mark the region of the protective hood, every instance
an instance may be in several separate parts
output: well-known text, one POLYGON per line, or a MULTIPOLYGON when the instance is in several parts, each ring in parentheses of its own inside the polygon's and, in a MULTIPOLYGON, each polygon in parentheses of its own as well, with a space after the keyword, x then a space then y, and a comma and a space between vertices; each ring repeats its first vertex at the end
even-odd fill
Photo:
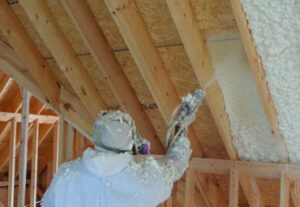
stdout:
POLYGON ((83 162, 84 167, 93 174, 99 177, 104 177, 112 175, 117 173, 121 171, 133 160, 133 156, 131 154, 127 153, 119 153, 121 154, 110 152, 99 152, 90 148, 89 148, 84 151, 82 160, 83 162))

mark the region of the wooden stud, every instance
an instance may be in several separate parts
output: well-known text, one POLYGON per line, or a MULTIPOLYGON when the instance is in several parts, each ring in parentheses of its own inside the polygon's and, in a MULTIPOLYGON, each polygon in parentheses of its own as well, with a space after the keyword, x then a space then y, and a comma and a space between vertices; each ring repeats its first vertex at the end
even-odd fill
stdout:
POLYGON ((186 181, 185 188, 185 198, 184 207, 190 207, 194 205, 194 201, 195 187, 195 174, 194 169, 190 167, 186 172, 186 176, 185 183, 186 181))
POLYGON ((83 152, 86 147, 86 141, 85 139, 80 132, 76 131, 75 134, 74 151, 74 159, 78 159, 76 158, 81 157, 83 152))
POLYGON ((75 135, 74 128, 69 124, 67 124, 66 131, 66 136, 65 153, 65 160, 66 162, 69 161, 73 160, 74 150, 74 143, 75 135))
POLYGON ((238 207, 239 199, 239 173, 237 169, 235 168, 231 168, 230 171, 230 185, 229 202, 229 207, 238 207))
POLYGON ((54 175, 53 172, 53 160, 51 156, 50 162, 48 159, 47 168, 47 187, 48 189, 51 183, 51 181, 54 175))
POLYGON ((70 83, 83 104, 85 105, 91 116, 95 119, 98 117, 98 113, 102 110, 106 108, 105 103, 100 96, 92 80, 76 55, 70 44, 68 42, 64 33, 60 29, 46 2, 38 0, 26 1, 28 0, 20 0, 19 2, 33 24, 44 41, 48 48, 51 52, 63 73, 70 83))
POLYGON ((50 103, 54 106, 59 107, 59 87, 54 77, 48 64, 44 59, 42 55, 37 48, 24 27, 5 0, 0 0, 0 28, 9 41, 24 64, 27 66, 28 70, 34 79, 38 84, 45 95, 45 100, 50 103))
POLYGON ((31 172, 31 176, 30 195, 30 207, 36 207, 36 203, 37 187, 37 180, 38 162, 38 156, 39 134, 39 121, 38 119, 34 121, 33 128, 32 148, 32 153, 31 172))
POLYGON ((60 152, 60 136, 59 138, 60 133, 59 131, 60 129, 59 124, 60 126, 59 121, 55 124, 54 128, 53 143, 53 155, 52 172, 52 176, 54 176, 59 166, 60 152))
POLYGON ((299 181, 295 181, 292 185, 290 189, 290 193, 291 193, 290 195, 292 199, 294 206, 300 206, 300 181, 298 180, 299 181))
POLYGON ((24 207, 25 205, 25 199, 26 183, 27 163, 28 140, 28 124, 29 104, 29 98, 30 96, 27 90, 23 88, 22 100, 23 98, 22 105, 22 118, 21 127, 20 148, 19 175, 19 182, 20 180, 18 195, 18 207, 24 207))
MULTIPOLYGON (((92 134, 92 127, 94 121, 85 107, 78 98, 68 91, 64 89, 61 89, 61 105, 64 107, 58 108, 48 103, 47 102, 44 95, 42 91, 38 85, 33 79, 27 71, 26 67, 12 49, 10 48, 2 42, 0 42, 0 69, 6 74, 10 76, 15 80, 22 86, 26 88, 37 98, 42 102, 52 109, 57 112, 59 111, 67 117, 64 117, 77 126, 73 126, 79 128, 85 132, 90 135, 92 134)), ((11 109, 11 111, 17 112, 21 106, 19 103, 18 97, 16 97, 16 102, 18 102, 18 107, 15 109, 11 109)), ((5 136, 2 132, 0 138, 5 136)))
MULTIPOLYGON (((188 0, 167 0, 167 4, 180 36, 197 78, 200 85, 203 88, 207 87, 207 83, 213 78, 214 72, 208 49, 197 22, 193 14, 192 8, 188 0)), ((206 89, 206 100, 219 131, 227 152, 230 158, 230 159, 237 160, 238 156, 235 148, 233 144, 233 138, 227 113, 226 114, 225 107, 224 98, 219 85, 216 81, 206 89)), ((250 205, 254 207, 257 202, 252 199, 259 199, 260 207, 264 206, 263 200, 259 191, 257 192, 258 187, 256 186, 248 185, 251 178, 244 177, 246 178, 241 179, 241 184, 250 205)))
POLYGON ((42 199, 44 195, 44 193, 38 185, 37 186, 37 192, 38 196, 42 199))
MULTIPOLYGON (((65 147, 66 141, 66 124, 64 119, 64 115, 60 115, 59 117, 58 126, 58 133, 57 137, 58 141, 57 145, 59 146, 54 146, 54 148, 57 148, 58 152, 57 151, 58 159, 58 164, 57 168, 58 167, 66 161, 65 155, 65 151, 66 145, 65 147)), ((54 154, 53 154, 54 156, 56 155, 54 154)), ((56 144, 55 142, 54 144, 56 144)))
POLYGON ((15 118, 13 118, 10 122, 11 126, 10 139, 10 145, 9 150, 10 148, 9 159, 9 176, 8 193, 8 207, 14 207, 14 198, 15 172, 16 153, 16 136, 17 124, 15 118))
POLYGON ((131 85, 105 37, 99 26, 97 21, 85 0, 63 0, 64 7, 75 24, 89 49, 99 68, 108 82, 116 98, 117 98, 123 109, 129 113, 135 121, 136 125, 142 136, 147 138, 151 143, 152 149, 152 153, 157 154, 161 154, 165 151, 162 144, 158 138, 150 120, 143 109, 141 104, 131 85))
POLYGON ((279 128, 279 123, 276 110, 273 101, 272 97, 270 93, 268 84, 265 77, 265 72, 262 64, 261 57, 258 55, 255 44, 254 44, 250 29, 248 27, 248 21, 246 15, 240 2, 240 0, 231 0, 231 4, 236 21, 242 37, 243 43, 249 62, 253 74, 256 81, 256 84, 261 98, 265 113, 267 117, 272 134, 275 140, 276 145, 278 153, 279 153, 281 162, 286 163, 288 162, 288 152, 287 147, 284 141, 279 128))
POLYGON ((283 173, 280 180, 280 207, 288 207, 289 205, 289 196, 290 182, 288 176, 284 173, 283 173))
POLYGON ((171 197, 169 197, 165 203, 165 207, 171 207, 174 205, 172 204, 173 198, 171 197))

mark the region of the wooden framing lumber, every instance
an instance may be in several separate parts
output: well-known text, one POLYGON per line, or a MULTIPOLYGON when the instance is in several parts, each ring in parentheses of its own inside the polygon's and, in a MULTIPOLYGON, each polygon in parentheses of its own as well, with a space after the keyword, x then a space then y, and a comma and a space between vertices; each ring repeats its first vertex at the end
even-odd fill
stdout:
POLYGON ((288 176, 283 173, 280 180, 280 207, 288 207, 289 205, 289 194, 290 184, 288 176))
POLYGON ((158 138, 150 120, 141 105, 131 85, 112 50, 99 26, 97 21, 85 0, 63 0, 64 7, 78 29, 90 51, 99 68, 108 82, 115 96, 121 105, 123 109, 127 111, 134 119, 138 129, 142 136, 147 138, 151 143, 153 154, 162 154, 164 151, 163 145, 158 138))
POLYGON ((92 117, 95 119, 98 117, 98 113, 102 110, 106 108, 105 103, 100 96, 92 80, 76 55, 70 44, 68 42, 63 32, 59 28, 55 19, 47 5, 46 2, 38 0, 26 1, 28 0, 20 0, 19 2, 43 40, 51 52, 63 73, 70 83, 81 101, 86 107, 92 117))
POLYGON ((66 137, 65 154, 65 160, 66 162, 69 161, 73 160, 74 150, 74 146, 75 132, 74 128, 69 124, 67 124, 66 131, 66 137))
POLYGON ((265 77, 265 72, 262 63, 261 58, 257 52, 256 47, 253 41, 252 37, 251 32, 248 27, 248 21, 246 15, 240 2, 240 0, 231 0, 231 4, 233 11, 243 42, 244 47, 247 55, 252 72, 256 81, 256 84, 261 98, 265 113, 267 117, 272 134, 275 140, 276 146, 279 154, 281 162, 286 163, 288 162, 288 152, 287 147, 284 141, 279 128, 279 123, 276 110, 269 89, 268 84, 265 77))
POLYGON ((15 176, 15 171, 16 153, 16 136, 17 124, 15 118, 13 118, 10 122, 11 126, 10 139, 10 145, 9 150, 10 148, 9 157, 9 175, 8 192, 8 207, 14 207, 14 194, 15 176))
POLYGON ((36 119, 33 124, 33 129, 32 148, 32 154, 31 171, 31 175, 30 194, 30 207, 36 207, 36 203, 37 187, 37 180, 38 162, 38 154, 39 136, 38 138, 39 132, 39 121, 40 120, 36 119))
MULTIPOLYGON (((172 113, 175 108, 180 102, 178 95, 170 79, 160 55, 157 50, 142 18, 138 10, 134 0, 129 0, 125 1, 119 0, 106 0, 105 2, 111 13, 116 23, 120 30, 122 35, 130 50, 142 76, 146 83, 166 123, 168 123, 172 113)), ((194 156, 203 156, 203 152, 201 148, 200 144, 192 127, 189 127, 189 138, 190 138, 194 156)))
POLYGON ((239 205, 239 173, 237 169, 238 168, 231 168, 230 171, 230 184, 229 201, 229 207, 238 207, 239 205))
POLYGON ((65 155, 66 147, 66 125, 63 114, 62 116, 61 114, 59 117, 58 126, 57 130, 55 127, 54 138, 53 146, 54 148, 54 154, 53 152, 54 159, 52 160, 56 161, 57 158, 57 170, 60 165, 66 161, 65 155), (55 156, 57 156, 56 160, 55 157, 55 156), (55 151, 57 150, 58 152, 55 151), (56 140, 57 139, 59 140, 56 140))
POLYGON ((0 85, 0 101, 4 95, 10 87, 11 86, 13 81, 12 78, 8 77, 10 76, 5 75, 4 76, 1 80, 0 85))
POLYGON ((42 56, 20 21, 19 20, 5 0, 0 0, 0 28, 5 35, 16 52, 23 62, 27 67, 35 81, 37 82, 43 92, 45 100, 53 105, 53 106, 58 107, 59 103, 59 87, 51 72, 51 70, 49 66, 42 56))
POLYGON ((20 141, 19 166, 19 181, 20 181, 18 193, 18 207, 24 207, 25 205, 25 201, 26 183, 27 163, 28 140, 28 124, 29 104, 29 100, 30 96, 27 90, 28 89, 23 89, 22 100, 22 112, 21 133, 20 141))
MULTIPOLYGON (((214 70, 212 65, 207 47, 197 22, 193 14, 191 6, 188 0, 167 0, 167 4, 172 17, 174 21, 184 46, 186 52, 188 56, 196 76, 201 87, 204 89, 208 82, 212 79, 214 74, 214 70)), ((233 140, 232 135, 230 128, 230 124, 227 113, 225 111, 225 107, 223 95, 218 83, 216 82, 209 86, 206 91, 206 100, 214 119, 219 131, 227 152, 231 159, 238 159, 237 152, 233 145, 232 140, 233 140)))
POLYGON ((196 170, 203 173, 216 174, 229 175, 231 168, 235 167, 239 169, 239 173, 244 175, 251 176, 258 178, 275 179, 281 179, 283 171, 287 175, 290 181, 300 180, 300 166, 296 165, 277 163, 252 162, 247 161, 227 160, 216 159, 200 158, 193 158, 190 163, 190 166, 196 170))
POLYGON ((60 127, 59 126, 59 122, 57 122, 54 127, 53 144, 53 154, 52 173, 52 177, 54 176, 59 166, 60 152, 60 139, 59 135, 60 135, 59 131, 60 127))
MULTIPOLYGON (((129 0, 125 1, 119 0, 104 0, 111 13, 113 18, 118 26, 127 45, 132 54, 141 74, 147 85, 166 123, 168 123, 170 117, 174 109, 181 102, 167 72, 161 57, 156 48, 144 22, 143 19, 138 10, 134 0, 129 0)), ((191 142, 191 145, 193 149, 193 156, 202 157, 204 154, 192 126, 191 125, 188 136, 191 142)), ((208 183, 208 185, 212 185, 214 183, 208 183)), ((219 190, 218 194, 222 194, 219 190)), ((214 198, 210 198, 212 201, 214 198)), ((218 204, 219 206, 224 204, 218 204)))
MULTIPOLYGON (((190 4, 188 0, 167 0, 167 4, 172 17, 174 21, 186 51, 199 83, 203 89, 205 88, 214 75, 214 71, 206 44, 194 15, 190 4)), ((206 100, 221 136, 226 150, 230 158, 230 159, 237 160, 238 156, 235 148, 233 144, 233 139, 229 120, 225 108, 224 98, 218 82, 213 82, 206 90, 206 100)), ((255 180, 243 176, 240 181, 248 201, 251 206, 265 206, 255 180), (250 181, 252 185, 249 185, 250 181)))
MULTIPOLYGON (((58 116, 43 115, 29 114, 28 116, 28 120, 29 122, 33 122, 35 120, 39 120, 39 123, 44 124, 53 124, 58 120, 58 116)), ((13 118, 15 118, 17 122, 21 122, 21 114, 19 113, 1 112, 0 113, 0 122, 6 122, 12 119, 13 118)))
POLYGON ((194 205, 194 197, 196 184, 195 177, 195 172, 193 168, 188 168, 186 172, 185 183, 186 181, 185 188, 185 198, 184 207, 190 207, 194 205))
MULTIPOLYGON (((63 107, 59 108, 48 103, 45 98, 42 91, 38 85, 33 79, 28 72, 26 67, 19 58, 13 50, 2 42, 0 42, 0 69, 6 74, 10 76, 17 82, 22 86, 26 88, 37 98, 42 102, 55 111, 64 114, 66 119, 71 122, 74 127, 79 128, 83 131, 90 135, 92 134, 92 129, 94 120, 89 114, 85 107, 77 97, 68 91, 62 88, 61 91, 61 103, 63 107)), ((20 107, 19 100, 16 96, 16 102, 18 102, 18 108, 14 109, 16 113, 20 107)))

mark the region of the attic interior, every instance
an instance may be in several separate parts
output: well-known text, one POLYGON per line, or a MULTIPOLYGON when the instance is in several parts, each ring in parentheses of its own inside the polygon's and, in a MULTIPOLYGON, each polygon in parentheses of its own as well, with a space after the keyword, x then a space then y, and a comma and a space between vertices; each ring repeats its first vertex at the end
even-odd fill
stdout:
POLYGON ((165 155, 164 143, 170 116, 182 97, 200 87, 206 92, 205 102, 199 108, 196 119, 188 130, 188 134, 193 152, 189 167, 184 176, 174 184, 171 197, 159 207, 214 207, 227 206, 274 207, 300 206, 300 110, 300 72, 299 68, 300 42, 300 1, 285 2, 280 0, 251 1, 246 0, 47 0, 0 0, 0 197, 0 206, 38 206, 57 169, 62 163, 81 157, 84 150, 89 147, 94 148, 91 139, 93 124, 101 110, 120 110, 129 113, 135 121, 140 134, 151 142, 151 152, 156 155, 165 155), (22 123, 26 133, 21 133, 22 123), (28 138, 28 143, 19 141, 28 138))

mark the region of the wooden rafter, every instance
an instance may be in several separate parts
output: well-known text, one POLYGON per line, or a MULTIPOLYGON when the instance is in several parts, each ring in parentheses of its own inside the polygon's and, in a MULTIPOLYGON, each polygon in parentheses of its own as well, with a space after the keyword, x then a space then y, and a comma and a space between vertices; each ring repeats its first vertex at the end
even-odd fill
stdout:
MULTIPOLYGON (((33 122, 35 120, 39 120, 39 123, 44 124, 53 124, 58 120, 58 116, 43 115, 29 114, 29 122, 33 122)), ((6 122, 12 119, 13 118, 15 118, 17 122, 21 122, 21 115, 22 114, 18 113, 0 112, 0 122, 6 122)))
MULTIPOLYGON (((146 83, 166 123, 168 122, 173 110, 180 102, 178 95, 169 77, 161 57, 156 48, 144 22, 136 6, 135 1, 131 0, 126 1, 118 0, 106 0, 105 2, 109 9, 116 23, 120 30, 122 35, 130 50, 142 76, 146 83)), ((201 157, 204 154, 202 150, 199 142, 192 126, 190 127, 188 136, 190 139, 193 150, 193 155, 201 157)), ((217 187, 216 189, 215 196, 219 197, 223 196, 221 192, 217 187)), ((209 187, 210 186, 215 184, 211 182, 208 182, 209 187)), ((219 207, 225 204, 219 203, 219 207)), ((215 198, 210 197, 210 201, 215 198)), ((223 202, 223 198, 218 201, 223 202)))
MULTIPOLYGON (((124 39, 128 46, 138 66, 139 70, 149 89, 166 123, 168 123, 172 113, 175 108, 180 102, 178 95, 170 79, 163 62, 162 59, 157 50, 142 18, 133 0, 126 1, 116 0, 105 0, 106 4, 110 11, 122 34, 124 39)), ((189 137, 191 141, 193 149, 193 154, 196 156, 203 156, 203 152, 192 126, 189 129, 189 137)))
POLYGON ((248 27, 248 21, 246 15, 240 2, 240 0, 231 0, 231 3, 233 11, 238 27, 240 31, 243 42, 244 47, 247 55, 252 72, 256 81, 256 84, 261 98, 265 113, 267 117, 272 134, 275 140, 276 145, 280 158, 281 162, 285 163, 288 162, 288 151, 279 128, 279 123, 276 109, 274 105, 272 97, 269 90, 268 83, 266 80, 264 68, 262 64, 261 57, 258 55, 255 44, 254 44, 250 29, 248 27))
POLYGON ((68 42, 64 34, 58 26, 57 23, 48 6, 45 1, 35 0, 30 1, 24 0, 20 0, 19 2, 43 40, 48 48, 51 52, 59 66, 64 75, 72 86, 80 100, 85 105, 91 116, 95 119, 98 117, 98 113, 102 110, 106 108, 105 102, 103 100, 100 96, 92 80, 76 55, 70 44, 68 42))
POLYGON ((103 33, 100 28, 96 19, 92 13, 86 1, 84 0, 62 0, 65 8, 75 24, 83 38, 97 64, 97 65, 110 85, 110 87, 124 110, 126 110, 133 118, 142 136, 147 138, 151 143, 153 153, 158 154, 162 154, 164 151, 163 145, 158 138, 150 120, 141 105, 131 85, 112 50, 103 33))
MULTIPOLYGON (((206 44, 194 15, 190 4, 188 0, 166 0, 172 17, 174 21, 184 45, 187 54, 189 58, 197 78, 202 88, 205 88, 209 82, 213 77, 214 71, 209 54, 206 44)), ((229 157, 234 160, 239 159, 235 148, 233 144, 233 139, 229 120, 225 108, 224 98, 219 85, 216 81, 208 87, 206 91, 206 100, 219 131, 229 157)), ((255 180, 245 177, 241 177, 240 181, 250 206, 261 206, 265 206, 255 180)))
POLYGON ((36 207, 36 203, 37 187, 37 182, 38 158, 38 146, 39 140, 38 136, 39 134, 39 121, 40 120, 36 119, 33 124, 33 129, 32 148, 32 154, 31 171, 31 175, 30 194, 30 207, 36 207))
POLYGON ((42 56, 37 48, 20 21, 19 20, 5 0, 0 0, 0 28, 7 38, 25 65, 26 65, 32 76, 41 88, 45 96, 45 100, 50 103, 54 106, 58 107, 59 103, 59 87, 51 72, 51 70, 49 66, 42 56))
POLYGON ((11 86, 13 81, 9 76, 5 75, 1 80, 0 85, 0 101, 4 95, 10 87, 11 86))
MULTIPOLYGON (((61 91, 62 95, 61 102, 62 108, 57 108, 54 106, 47 103, 42 91, 38 85, 28 73, 26 67, 20 59, 12 49, 0 41, 0 69, 6 74, 12 77, 22 86, 26 88, 42 102, 48 106, 52 109, 56 111, 61 111, 62 115, 63 113, 67 119, 85 132, 90 135, 92 134, 93 119, 92 118, 85 107, 77 97, 68 91, 62 88, 61 91)), ((13 101, 17 104, 12 103, 10 106, 11 107, 10 111, 18 112, 21 106, 21 100, 19 96, 15 96, 13 101)), ((2 136, 1 132, 0 139, 2 136)))

